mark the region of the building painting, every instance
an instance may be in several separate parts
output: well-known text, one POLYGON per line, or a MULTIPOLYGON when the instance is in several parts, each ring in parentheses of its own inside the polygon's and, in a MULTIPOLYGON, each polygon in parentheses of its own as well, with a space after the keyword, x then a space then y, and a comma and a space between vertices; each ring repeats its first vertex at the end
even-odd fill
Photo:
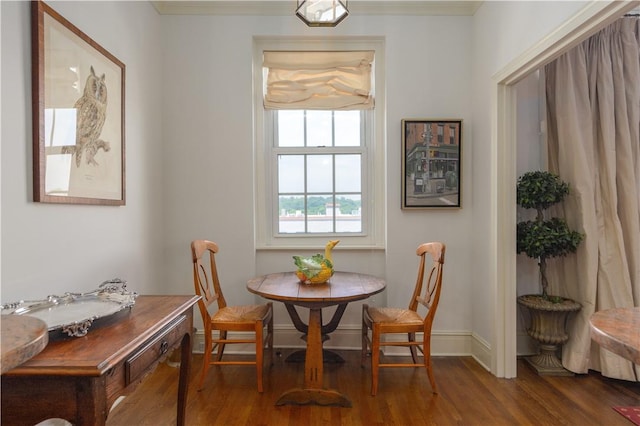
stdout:
POLYGON ((406 156, 405 177, 411 181, 414 194, 435 194, 454 191, 458 190, 460 151, 460 133, 461 121, 432 122, 428 121, 406 121, 405 126, 405 142, 406 156))

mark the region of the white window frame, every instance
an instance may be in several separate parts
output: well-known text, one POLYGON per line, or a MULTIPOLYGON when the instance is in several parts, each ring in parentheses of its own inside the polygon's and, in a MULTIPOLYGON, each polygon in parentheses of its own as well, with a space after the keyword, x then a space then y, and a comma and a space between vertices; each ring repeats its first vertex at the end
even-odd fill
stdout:
MULTIPOLYGON (((369 154, 373 131, 373 110, 360 110, 360 135, 360 144, 356 146, 328 146, 320 147, 314 146, 294 147, 277 147, 270 143, 265 146, 265 157, 271 159, 270 168, 267 172, 271 176, 274 195, 270 207, 271 211, 277 211, 276 206, 272 205, 276 197, 280 195, 278 184, 279 177, 277 173, 279 155, 336 155, 345 154, 360 155, 361 161, 361 186, 360 191, 361 201, 369 198, 372 185, 364 178, 371 173, 369 154)), ((361 219, 361 232, 340 232, 320 233, 316 232, 303 234, 307 237, 316 236, 330 239, 361 236, 367 233, 371 212, 361 207, 362 214, 361 219)), ((288 233, 278 233, 280 222, 278 215, 272 215, 272 230, 275 238, 300 238, 302 234, 288 233)), ((275 116, 279 110, 269 110, 264 112, 267 122, 267 127, 271 131, 270 124, 276 122, 275 116)), ((332 191, 336 196, 342 195, 336 191, 332 191)), ((333 177, 335 178, 336 169, 333 169, 333 177)), ((277 132, 274 132, 274 139, 277 138, 277 132)), ((327 195, 331 192, 327 191, 327 195)))
POLYGON ((386 180, 385 151, 385 136, 384 39, 380 37, 339 37, 333 38, 265 37, 255 36, 254 41, 254 150, 255 244, 257 249, 313 248, 324 247, 328 238, 339 238, 341 248, 384 249, 386 228, 386 205, 385 184, 386 180), (375 106, 370 115, 371 126, 364 126, 368 143, 364 148, 366 152, 362 166, 364 175, 370 178, 362 181, 363 210, 362 233, 311 234, 277 234, 277 217, 273 217, 278 208, 274 209, 275 173, 277 169, 270 145, 272 141, 268 135, 276 134, 270 126, 273 121, 266 116, 274 112, 264 109, 262 96, 264 86, 262 64, 262 53, 267 50, 375 50, 375 58, 373 70, 375 106))

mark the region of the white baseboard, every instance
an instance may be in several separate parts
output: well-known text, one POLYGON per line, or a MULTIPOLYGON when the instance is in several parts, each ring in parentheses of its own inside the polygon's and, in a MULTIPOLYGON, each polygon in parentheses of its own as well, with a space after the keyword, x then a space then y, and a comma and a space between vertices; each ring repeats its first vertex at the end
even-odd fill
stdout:
MULTIPOLYGON (((433 331, 431 342, 432 356, 471 356, 487 369, 490 364, 491 354, 490 345, 474 333, 463 331, 433 331)), ((324 343, 323 347, 329 349, 356 350, 361 349, 361 329, 357 327, 342 326, 330 335, 330 339, 324 343)), ((292 326, 283 325, 274 327, 274 348, 305 348, 305 341, 300 338, 302 334, 292 326)), ((251 344, 228 345, 224 353, 249 354, 254 353, 255 349, 251 344)), ((194 353, 202 353, 204 349, 204 335, 202 330, 197 330, 194 340, 194 353)), ((409 356, 409 352, 405 348, 387 347, 385 353, 391 355, 404 355, 409 356)), ((230 335, 240 337, 243 333, 230 334, 230 335)))
POLYGON ((470 337, 472 349, 471 350, 471 356, 488 371, 491 371, 490 364, 491 366, 491 347, 489 343, 485 340, 473 332, 470 337))

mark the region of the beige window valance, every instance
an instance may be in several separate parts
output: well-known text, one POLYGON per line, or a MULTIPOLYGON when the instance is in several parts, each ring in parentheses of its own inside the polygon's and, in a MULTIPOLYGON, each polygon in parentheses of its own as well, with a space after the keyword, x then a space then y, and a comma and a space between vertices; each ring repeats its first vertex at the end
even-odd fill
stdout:
POLYGON ((264 97, 264 106, 268 109, 323 109, 340 110, 371 109, 375 106, 372 91, 372 63, 374 59, 374 51, 264 51, 263 56, 263 68, 266 73, 266 81, 264 97))

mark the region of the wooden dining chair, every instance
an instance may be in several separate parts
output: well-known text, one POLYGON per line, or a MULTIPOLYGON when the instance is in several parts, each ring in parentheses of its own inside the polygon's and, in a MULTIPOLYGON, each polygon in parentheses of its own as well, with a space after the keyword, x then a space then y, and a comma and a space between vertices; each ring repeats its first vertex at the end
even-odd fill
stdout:
POLYGON ((203 390, 204 381, 210 365, 256 365, 258 392, 263 392, 263 379, 264 347, 268 348, 270 364, 273 364, 273 312, 272 303, 256 305, 228 306, 221 289, 216 266, 215 255, 218 251, 218 244, 205 240, 196 240, 191 243, 195 292, 202 297, 198 302, 204 326, 205 344, 203 364, 198 389, 203 390), (223 360, 223 352, 227 344, 255 344, 255 358, 251 361, 223 360), (245 332, 242 337, 231 338, 227 332, 245 332), (216 358, 212 360, 212 353, 217 348, 216 358), (250 336, 245 336, 246 332, 252 332, 250 336), (264 331, 266 326, 266 336, 264 331))
POLYGON ((379 374, 379 367, 425 367, 433 393, 437 393, 436 383, 433 375, 430 348, 431 329, 440 297, 445 251, 445 245, 440 242, 428 242, 420 245, 417 249, 416 253, 420 258, 415 288, 407 309, 384 307, 371 307, 366 304, 363 305, 362 325, 362 365, 363 367, 369 350, 371 355, 372 384, 371 394, 375 396, 378 388, 379 374), (413 363, 402 362, 392 363, 380 363, 380 354, 382 346, 401 346, 410 348, 413 363), (394 334, 407 333, 407 341, 389 339, 382 340, 384 335, 394 334), (425 268, 429 254, 433 262, 431 269, 425 281, 425 268), (418 313, 418 304, 424 306, 427 310, 424 316, 418 313), (421 351, 423 358, 423 362, 419 364, 417 350, 421 351), (422 340, 416 341, 416 333, 423 333, 422 340))

